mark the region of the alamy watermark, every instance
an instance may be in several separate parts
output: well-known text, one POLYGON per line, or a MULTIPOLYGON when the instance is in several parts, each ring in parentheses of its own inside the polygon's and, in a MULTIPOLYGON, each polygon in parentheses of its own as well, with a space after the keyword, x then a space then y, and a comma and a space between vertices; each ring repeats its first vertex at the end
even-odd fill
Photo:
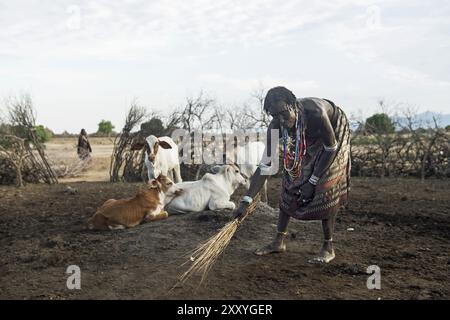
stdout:
POLYGON ((370 30, 378 30, 380 29, 382 25, 381 20, 381 8, 378 6, 374 5, 369 7, 368 7, 366 11, 366 28, 370 30))
POLYGON ((67 278, 66 285, 69 290, 73 290, 75 289, 80 290, 81 288, 81 270, 79 266, 75 265, 69 265, 66 270, 66 274, 67 274, 71 275, 67 278))
POLYGON ((376 265, 372 265, 367 268, 367 273, 370 274, 370 275, 367 280, 366 284, 368 289, 371 290, 375 289, 380 290, 381 288, 381 270, 379 266, 376 265))
POLYGON ((229 133, 219 133, 195 131, 189 131, 182 129, 175 129, 171 136, 172 140, 177 144, 181 155, 179 159, 180 163, 189 164, 196 164, 217 165, 226 164, 249 165, 259 165, 261 169, 261 175, 275 175, 279 169, 279 129, 272 129, 270 133, 270 143, 266 148, 267 134, 264 132, 246 132, 239 130, 229 133))
POLYGON ((75 5, 71 5, 67 7, 66 12, 67 12, 69 16, 66 21, 66 26, 69 30, 73 30, 72 31, 81 29, 82 17, 81 13, 81 9, 79 6, 75 5))

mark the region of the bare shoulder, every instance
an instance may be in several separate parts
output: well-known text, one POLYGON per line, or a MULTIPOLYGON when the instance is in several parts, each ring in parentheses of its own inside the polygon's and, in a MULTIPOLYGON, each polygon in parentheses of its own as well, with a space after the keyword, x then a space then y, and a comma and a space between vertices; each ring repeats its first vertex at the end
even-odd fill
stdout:
POLYGON ((298 102, 300 102, 303 108, 306 112, 313 113, 318 113, 322 112, 328 103, 326 100, 320 98, 314 97, 308 97, 304 98, 298 99, 298 102))
POLYGON ((313 97, 310 97, 306 98, 298 99, 299 103, 301 103, 303 109, 307 118, 312 119, 317 119, 323 118, 326 114, 327 116, 328 109, 332 108, 331 104, 326 100, 324 99, 313 97))

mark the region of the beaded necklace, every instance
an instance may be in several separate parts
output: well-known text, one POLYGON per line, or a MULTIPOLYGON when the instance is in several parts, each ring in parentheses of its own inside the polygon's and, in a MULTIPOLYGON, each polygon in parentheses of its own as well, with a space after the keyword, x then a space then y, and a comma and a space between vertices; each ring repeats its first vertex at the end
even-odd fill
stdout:
POLYGON ((303 113, 300 110, 296 115, 296 119, 295 126, 296 130, 295 147, 294 153, 292 153, 292 142, 290 142, 288 146, 289 133, 287 128, 283 128, 283 159, 284 169, 292 178, 296 178, 300 176, 301 170, 301 166, 302 160, 306 153, 305 125, 303 113), (292 164, 289 168, 289 162, 292 161, 292 164))

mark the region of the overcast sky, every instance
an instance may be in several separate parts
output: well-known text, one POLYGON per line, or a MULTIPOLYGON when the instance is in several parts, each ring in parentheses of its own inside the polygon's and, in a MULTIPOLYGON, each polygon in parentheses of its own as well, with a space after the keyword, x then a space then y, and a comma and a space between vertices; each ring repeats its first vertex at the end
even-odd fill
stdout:
POLYGON ((261 84, 267 88, 280 85, 288 87, 299 97, 317 96, 332 99, 350 114, 362 110, 367 115, 374 111, 378 98, 415 105, 422 111, 429 110, 445 113, 450 112, 450 1, 390 0, 382 1, 360 0, 313 1, 239 0, 190 0, 54 1, 10 1, 0 0, 0 97, 23 92, 31 92, 38 114, 38 122, 58 132, 65 130, 76 133, 83 127, 90 132, 96 131, 100 119, 109 119, 120 129, 130 102, 137 96, 140 103, 164 114, 183 104, 185 98, 203 90, 224 105, 239 105, 249 100, 250 93, 261 84))

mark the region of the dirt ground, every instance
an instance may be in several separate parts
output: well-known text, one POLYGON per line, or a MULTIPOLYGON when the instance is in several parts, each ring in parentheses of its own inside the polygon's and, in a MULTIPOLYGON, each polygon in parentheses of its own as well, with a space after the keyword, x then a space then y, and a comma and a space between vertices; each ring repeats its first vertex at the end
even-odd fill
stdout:
MULTIPOLYGON (((335 238, 336 259, 326 266, 308 265, 308 259, 317 253, 322 239, 320 222, 291 221, 287 253, 260 257, 253 254, 254 250, 270 241, 276 229, 277 211, 263 204, 242 225, 224 254, 212 269, 205 284, 198 287, 198 279, 193 279, 169 292, 187 266, 180 266, 185 260, 184 255, 213 234, 230 220, 231 211, 205 212, 171 216, 166 220, 143 224, 133 229, 103 232, 87 231, 84 223, 106 199, 132 196, 142 184, 112 184, 105 182, 71 182, 70 186, 77 189, 76 194, 65 194, 67 183, 52 186, 44 185, 27 185, 22 191, 12 187, 0 187, 0 299, 450 299, 450 293, 450 198, 448 193, 450 182, 434 180, 422 184, 416 179, 374 179, 354 178, 349 206, 338 215, 335 238), (367 277, 366 268, 375 264, 381 268, 381 290, 369 290, 366 286, 367 277), (66 268, 70 265, 78 265, 81 269, 81 290, 68 290, 66 268)), ((276 208, 280 184, 279 179, 271 179, 270 183, 269 204, 276 208)), ((236 202, 242 189, 232 197, 236 202)))

